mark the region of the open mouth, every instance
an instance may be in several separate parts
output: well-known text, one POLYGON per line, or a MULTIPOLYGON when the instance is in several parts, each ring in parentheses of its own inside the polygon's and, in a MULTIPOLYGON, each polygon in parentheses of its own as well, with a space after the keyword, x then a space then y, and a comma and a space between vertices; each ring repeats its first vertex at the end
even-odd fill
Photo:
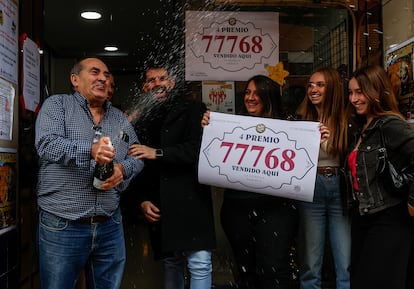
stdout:
POLYGON ((96 84, 95 87, 96 89, 101 90, 105 90, 106 88, 106 86, 101 84, 96 84))
POLYGON ((157 86, 155 87, 150 91, 154 94, 161 94, 166 92, 167 90, 168 89, 164 86, 157 86))

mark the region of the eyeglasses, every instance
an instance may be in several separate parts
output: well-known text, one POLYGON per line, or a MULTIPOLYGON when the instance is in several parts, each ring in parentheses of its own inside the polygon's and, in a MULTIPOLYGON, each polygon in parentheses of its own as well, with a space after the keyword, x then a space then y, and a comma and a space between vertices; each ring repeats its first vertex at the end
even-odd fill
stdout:
POLYGON ((310 82, 307 84, 307 88, 316 88, 314 87, 322 88, 326 86, 326 83, 324 82, 310 82))
POLYGON ((146 80, 145 83, 146 85, 155 83, 157 80, 161 82, 166 81, 170 80, 169 79, 169 76, 164 75, 164 76, 153 77, 146 80))

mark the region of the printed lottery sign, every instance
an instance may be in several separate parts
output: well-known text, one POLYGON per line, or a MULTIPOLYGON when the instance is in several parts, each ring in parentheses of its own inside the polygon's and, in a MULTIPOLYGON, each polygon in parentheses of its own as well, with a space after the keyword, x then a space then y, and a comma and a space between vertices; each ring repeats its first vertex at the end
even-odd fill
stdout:
POLYGON ((320 134, 317 122, 275 120, 271 119, 245 116, 239 116, 210 112, 210 124, 204 128, 203 136, 199 160, 199 182, 210 185, 279 196, 306 201, 312 201, 316 174, 316 170, 319 150, 320 134))
POLYGON ((253 74, 267 74, 265 67, 269 65, 275 65, 278 61, 278 13, 270 12, 222 12, 200 11, 186 11, 186 80, 246 80, 253 74))

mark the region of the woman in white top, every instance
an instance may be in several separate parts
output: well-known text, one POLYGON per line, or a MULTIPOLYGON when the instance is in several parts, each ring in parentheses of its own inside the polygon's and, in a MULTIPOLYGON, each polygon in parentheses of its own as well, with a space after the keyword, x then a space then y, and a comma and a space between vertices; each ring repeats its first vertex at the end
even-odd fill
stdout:
POLYGON ((299 262, 300 284, 301 289, 322 288, 322 271, 325 247, 325 240, 328 231, 336 276, 336 289, 349 289, 350 241, 350 224, 349 219, 344 209, 345 192, 341 188, 340 165, 346 151, 347 141, 347 121, 345 110, 347 102, 339 73, 334 68, 323 68, 315 71, 311 74, 307 86, 307 94, 297 111, 299 118, 303 120, 317 121, 321 123, 322 139, 320 149, 313 202, 298 202, 299 218, 298 253, 299 262))

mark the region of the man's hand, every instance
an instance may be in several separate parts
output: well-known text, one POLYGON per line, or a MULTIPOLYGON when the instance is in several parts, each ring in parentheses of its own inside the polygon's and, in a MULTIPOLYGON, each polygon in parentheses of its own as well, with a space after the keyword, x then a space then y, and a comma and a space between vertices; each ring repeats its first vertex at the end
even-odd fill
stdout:
POLYGON ((161 218, 160 211, 152 202, 148 201, 143 201, 140 206, 143 213, 146 219, 150 222, 156 222, 160 220, 161 218))
POLYGON ((410 216, 414 216, 414 206, 413 206, 409 204, 407 204, 408 206, 408 211, 410 216))
POLYGON ((92 158, 98 163, 100 164, 104 164, 108 163, 112 161, 115 155, 115 151, 113 147, 110 142, 110 138, 108 137, 101 137, 97 142, 92 145, 91 154, 92 158))
POLYGON ((111 177, 110 177, 102 184, 101 189, 104 190, 109 190, 121 184, 124 178, 124 169, 122 165, 118 163, 115 163, 114 166, 114 171, 111 177))

